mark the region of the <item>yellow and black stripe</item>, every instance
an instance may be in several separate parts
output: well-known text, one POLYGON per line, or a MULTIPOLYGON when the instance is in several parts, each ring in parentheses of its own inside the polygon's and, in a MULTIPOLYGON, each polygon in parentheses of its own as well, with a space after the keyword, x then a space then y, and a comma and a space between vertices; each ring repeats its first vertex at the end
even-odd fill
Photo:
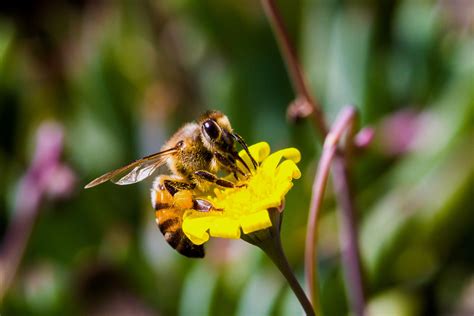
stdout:
POLYGON ((203 245, 195 245, 187 238, 182 229, 182 217, 185 210, 177 206, 181 203, 175 203, 175 196, 171 195, 162 185, 155 186, 153 194, 155 195, 154 203, 156 222, 165 239, 171 247, 177 250, 181 254, 187 257, 196 258, 203 258, 205 254, 203 245))

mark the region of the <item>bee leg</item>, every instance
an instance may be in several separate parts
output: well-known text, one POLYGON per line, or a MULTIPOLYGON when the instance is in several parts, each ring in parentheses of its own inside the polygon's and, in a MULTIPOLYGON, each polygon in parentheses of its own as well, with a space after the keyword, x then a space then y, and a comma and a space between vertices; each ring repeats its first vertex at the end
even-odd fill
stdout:
POLYGON ((172 180, 167 179, 163 181, 163 184, 166 189, 170 194, 174 196, 176 192, 183 190, 191 190, 195 188, 195 184, 184 182, 173 180, 172 180))
POLYGON ((223 167, 229 171, 234 173, 234 175, 238 174, 239 173, 244 176, 245 176, 244 172, 237 167, 236 161, 234 157, 230 156, 230 155, 226 157, 223 155, 215 151, 214 155, 219 162, 223 167))
POLYGON ((222 211, 222 209, 215 208, 209 201, 202 199, 194 199, 193 202, 193 209, 197 211, 204 212, 208 212, 212 210, 217 211, 222 211))
POLYGON ((173 198, 178 191, 183 191, 187 189, 186 185, 190 186, 194 186, 194 184, 181 182, 177 179, 173 177, 166 175, 159 175, 155 180, 151 191, 151 195, 152 203, 155 209, 156 210, 165 209, 173 206, 174 202, 173 198))
POLYGON ((235 187, 234 183, 224 179, 222 179, 211 173, 207 171, 203 170, 201 170, 194 172, 195 173, 193 174, 203 180, 213 183, 219 186, 229 188, 233 188, 235 187))

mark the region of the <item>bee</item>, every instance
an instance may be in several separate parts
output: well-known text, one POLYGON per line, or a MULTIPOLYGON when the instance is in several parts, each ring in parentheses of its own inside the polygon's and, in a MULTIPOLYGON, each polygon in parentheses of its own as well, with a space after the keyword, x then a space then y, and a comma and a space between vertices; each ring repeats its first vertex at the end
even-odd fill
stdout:
POLYGON ((163 177, 157 177, 151 191, 152 204, 155 210, 155 214, 156 222, 160 230, 168 244, 182 255, 193 258, 204 258, 204 246, 194 244, 187 238, 182 229, 182 225, 183 215, 186 210, 191 209, 208 212, 208 211, 215 210, 212 204, 207 200, 195 198, 192 191, 188 190, 182 190, 177 192, 173 195, 167 190, 163 184, 163 177))
POLYGON ((126 185, 139 182, 151 176, 158 168, 166 163, 172 174, 168 175, 161 175, 155 180, 152 190, 152 200, 158 225, 167 242, 180 253, 189 257, 204 257, 204 247, 195 245, 182 233, 182 214, 187 207, 202 211, 208 211, 213 208, 210 202, 203 199, 197 199, 194 195, 195 190, 205 192, 212 185, 227 188, 234 188, 236 184, 217 175, 220 170, 232 174, 236 180, 240 176, 246 177, 251 172, 249 167, 246 163, 238 154, 236 147, 237 142, 246 151, 254 167, 258 165, 251 155, 243 138, 233 131, 228 118, 223 113, 216 111, 207 111, 195 121, 184 125, 165 143, 160 152, 144 157, 118 169, 109 172, 95 179, 84 187, 87 189, 109 181, 119 185, 126 185))

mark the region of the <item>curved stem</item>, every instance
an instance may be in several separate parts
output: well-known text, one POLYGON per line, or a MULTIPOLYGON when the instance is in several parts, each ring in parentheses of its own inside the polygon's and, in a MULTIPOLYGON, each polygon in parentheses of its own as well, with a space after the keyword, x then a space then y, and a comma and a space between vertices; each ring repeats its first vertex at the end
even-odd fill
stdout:
POLYGON ((305 247, 305 270, 306 282, 310 298, 317 311, 320 311, 319 293, 319 289, 317 285, 318 281, 318 276, 316 267, 317 257, 316 246, 317 248, 318 220, 330 168, 335 152, 335 147, 331 147, 324 150, 322 154, 313 185, 307 227, 305 247))
POLYGON ((326 137, 321 158, 318 167, 313 185, 309 214, 307 225, 307 230, 305 246, 305 268, 306 280, 310 298, 317 311, 319 310, 318 288, 315 284, 318 278, 316 269, 317 255, 316 249, 317 245, 318 220, 322 203, 331 165, 336 153, 338 144, 345 130, 351 131, 353 125, 356 117, 356 110, 352 105, 344 108, 338 116, 330 132, 326 137))
POLYGON ((355 206, 350 189, 347 161, 341 153, 337 153, 333 163, 333 179, 336 196, 340 210, 339 214, 340 228, 339 234, 342 259, 348 295, 354 314, 361 316, 365 314, 365 296, 361 272, 360 259, 355 214, 356 213, 355 206))
POLYGON ((327 126, 320 106, 317 102, 311 95, 309 91, 308 86, 304 78, 300 65, 298 61, 294 47, 291 42, 282 18, 275 4, 274 0, 261 0, 262 5, 272 27, 288 71, 294 89, 299 97, 304 97, 312 107, 315 127, 318 131, 321 137, 324 138, 327 132, 327 126))

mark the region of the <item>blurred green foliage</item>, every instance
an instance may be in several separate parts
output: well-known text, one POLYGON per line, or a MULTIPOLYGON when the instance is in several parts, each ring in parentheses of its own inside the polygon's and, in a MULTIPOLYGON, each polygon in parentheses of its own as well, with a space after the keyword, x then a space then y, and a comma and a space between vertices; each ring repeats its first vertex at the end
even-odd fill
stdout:
MULTIPOLYGON (((81 188, 88 180, 146 154, 156 152, 174 130, 208 108, 226 112, 236 130, 250 143, 265 140, 275 149, 291 146, 301 149, 304 158, 300 164, 303 176, 288 195, 282 237, 289 259, 301 280, 303 275, 304 234, 312 182, 321 146, 309 122, 291 126, 285 119, 286 108, 294 96, 275 41, 258 1, 188 1, 184 0, 104 1, 73 0, 69 1, 12 1, 0 4, 0 237, 4 236, 15 208, 14 196, 20 179, 31 161, 36 130, 43 121, 53 120, 60 123, 66 132, 64 160, 77 174, 76 188, 69 198, 43 203, 15 280, 0 307, 1 315, 76 315, 81 314, 150 315, 295 315, 301 310, 294 296, 270 262, 259 251, 240 241, 210 241, 205 259, 197 262, 180 256, 166 244, 154 223, 154 215, 148 197, 151 180, 134 186, 120 187, 108 184, 86 191, 81 188)), ((377 133, 372 147, 355 157, 352 172, 360 226, 360 240, 369 307, 375 315, 401 315, 472 314, 474 297, 474 139, 474 30, 472 1, 300 1, 278 1, 312 88, 331 121, 345 104, 355 104, 360 111, 361 125, 375 126, 377 133)), ((347 315, 348 309, 339 257, 337 210, 332 191, 329 187, 320 224, 319 263, 322 307, 325 315, 347 315)))

